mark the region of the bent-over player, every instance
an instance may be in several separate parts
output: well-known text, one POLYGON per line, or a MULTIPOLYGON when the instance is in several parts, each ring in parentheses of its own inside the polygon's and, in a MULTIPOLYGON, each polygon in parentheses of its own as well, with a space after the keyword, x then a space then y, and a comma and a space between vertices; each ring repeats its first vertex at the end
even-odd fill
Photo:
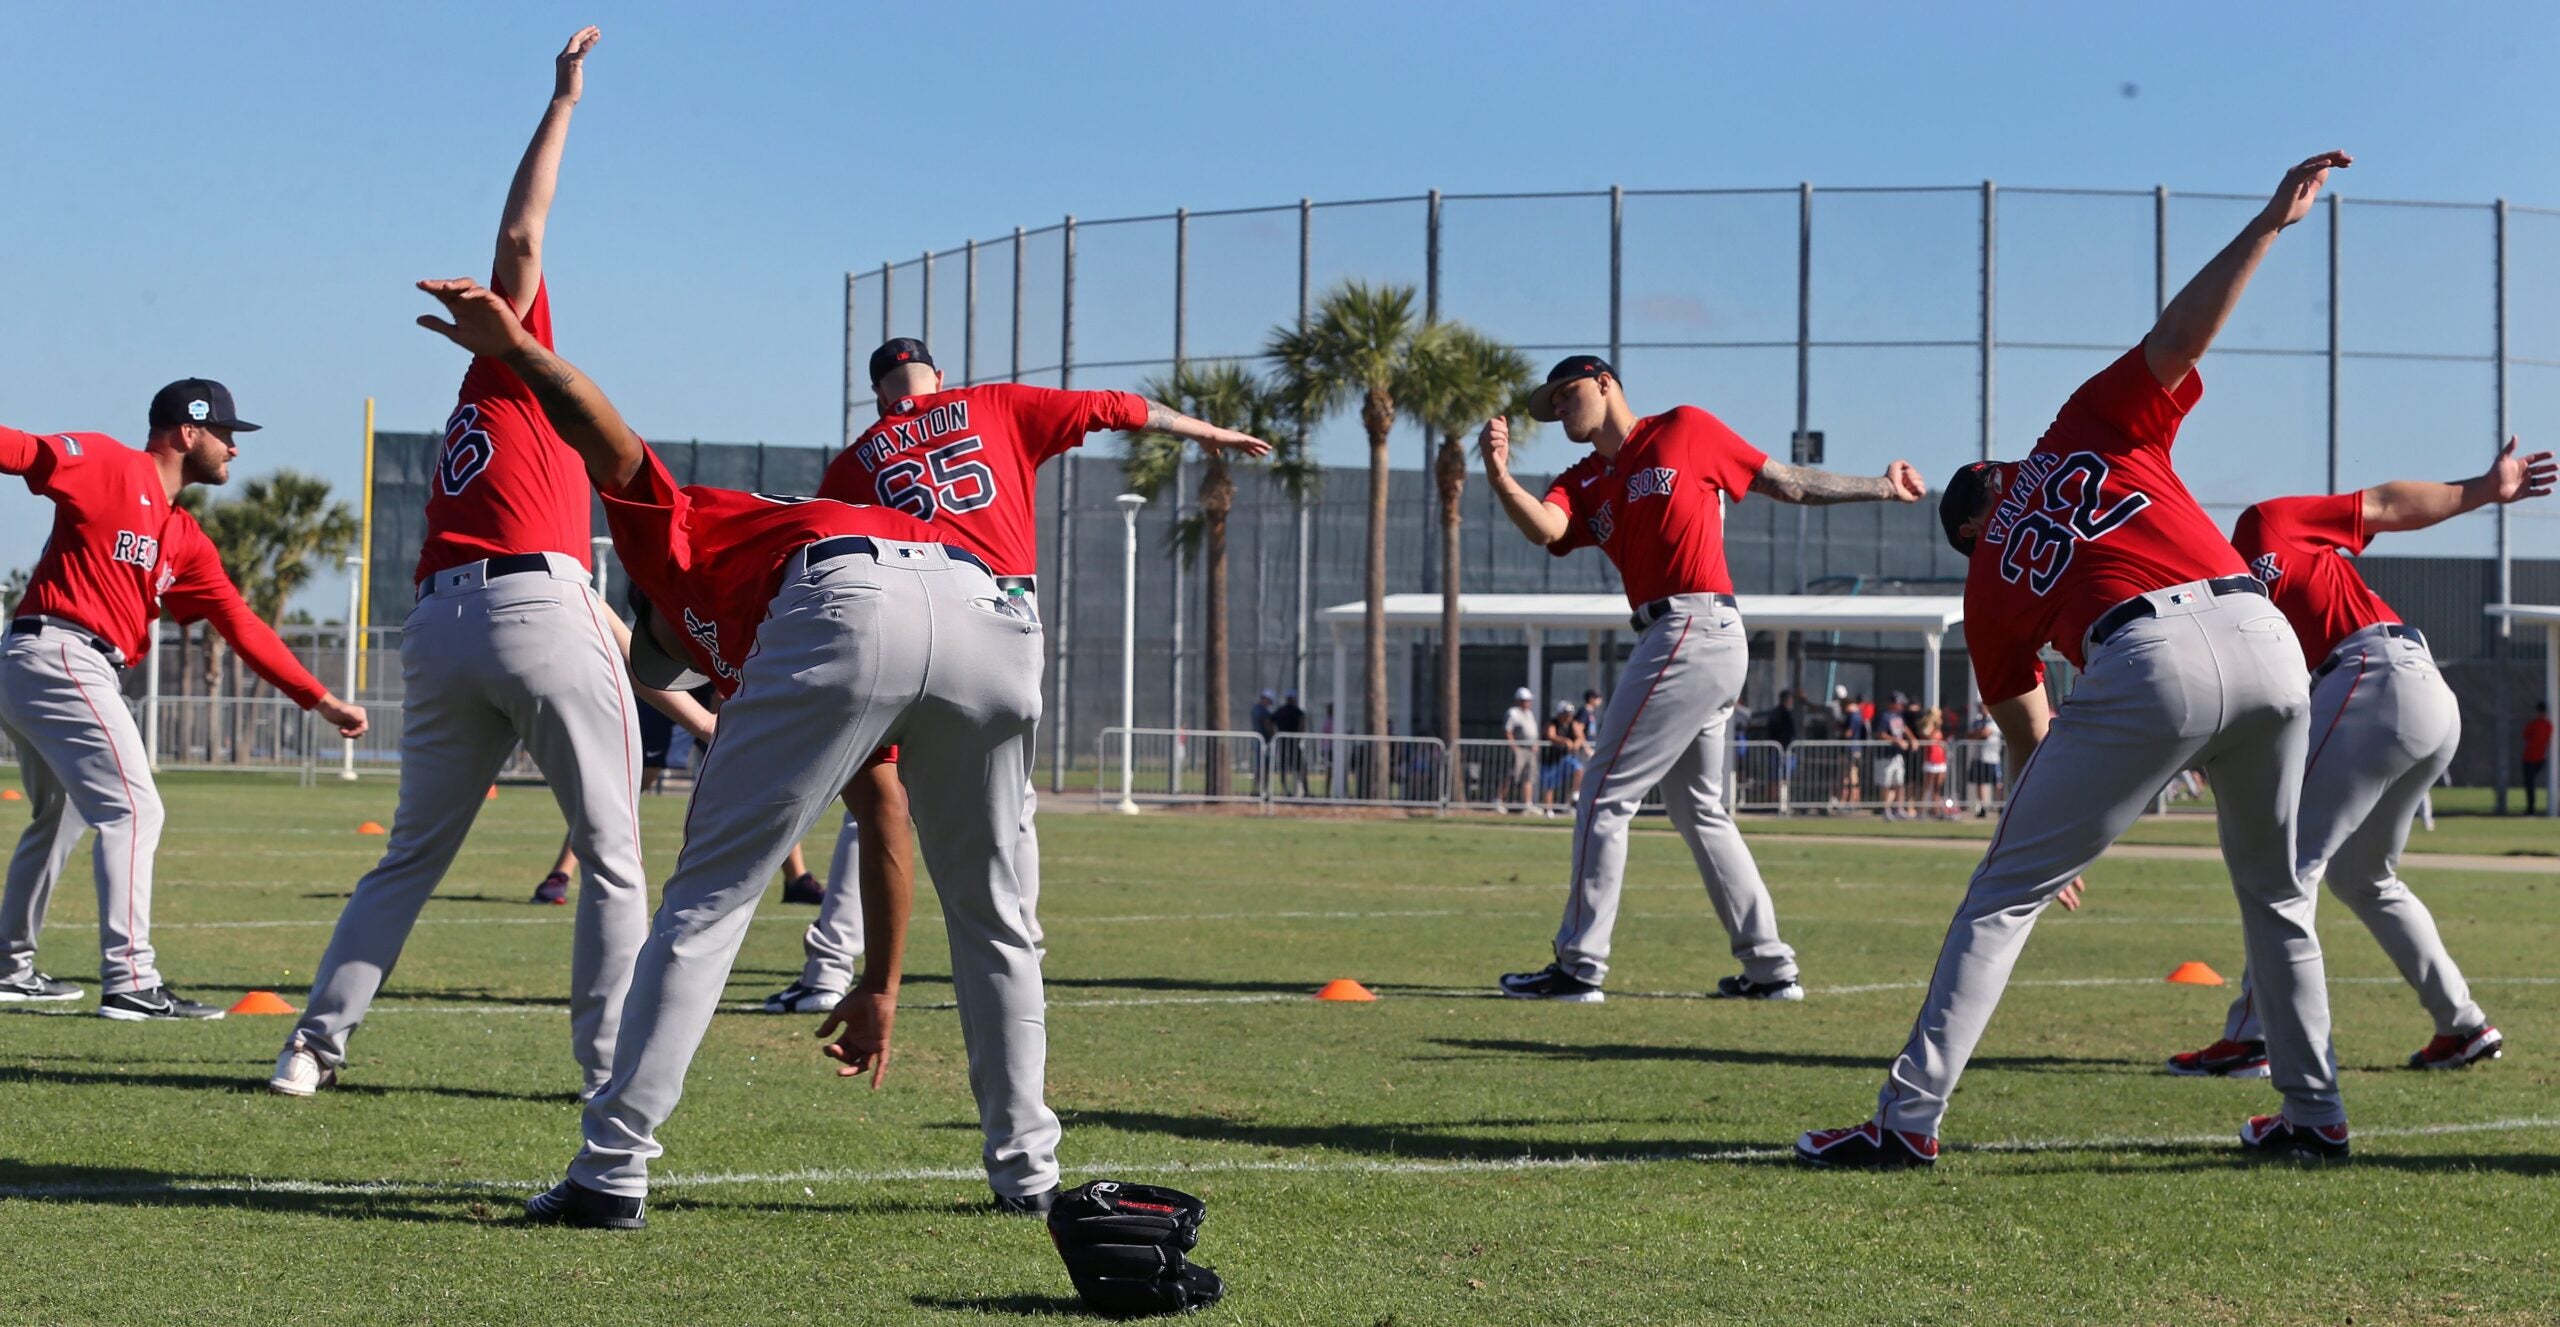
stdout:
MULTIPOLYGON (((980 561, 905 514, 881 508, 678 486, 599 389, 527 332, 504 301, 467 281, 424 282, 455 320, 420 320, 476 354, 503 359, 530 384, 604 499, 620 559, 653 606, 635 640, 635 669, 652 644, 669 653, 642 680, 667 686, 672 658, 686 658, 728 694, 691 803, 684 846, 634 973, 614 1075, 584 1111, 585 1144, 561 1185, 527 1203, 534 1220, 633 1228, 641 1225, 648 1166, 761 895, 782 858, 878 747, 898 741, 923 850, 943 906, 971 1082, 980 1107, 990 1185, 1006 1210, 1044 1212, 1056 1190, 1058 1121, 1041 1101, 1046 1051, 1042 983, 1012 867, 1037 696, 1041 630, 980 561)), ((848 1025, 830 1053, 877 1078, 885 1065, 899 978, 895 901, 865 895, 874 947, 862 981, 828 1026, 848 1025)))
MULTIPOLYGON (((2434 1019, 2435 1036, 2408 1060, 2413 1069, 2454 1069, 2500 1055, 2504 1038, 2471 997, 2426 905, 2397 876, 2397 863, 2420 803, 2453 758, 2462 736, 2458 702, 2438 670, 2425 639, 2369 587, 2352 561, 2378 533, 2424 529, 2480 507, 2551 493, 2556 471, 2551 452, 2520 457, 2511 439, 2485 473, 2459 483, 2397 481, 2347 493, 2274 499, 2246 509, 2236 524, 2232 543, 2295 629, 2311 672, 2311 745, 2303 773, 2295 866, 2306 884, 2323 879, 2369 930, 2434 1019)), ((2170 1058, 2168 1072, 2183 1076, 2266 1077, 2269 1057, 2246 971, 2220 1041, 2170 1058)))
POLYGON ((1530 399, 1530 413, 1594 450, 1556 477, 1540 500, 1510 474, 1507 418, 1488 420, 1478 441, 1488 480, 1507 514, 1528 540, 1558 556, 1589 545, 1600 547, 1620 572, 1640 636, 1604 713, 1578 799, 1566 906, 1549 966, 1500 977, 1499 988, 1511 997, 1600 1003, 1624 874, 1628 826, 1643 795, 1660 784, 1672 822, 1686 841, 1742 973, 1719 980, 1718 994, 1728 998, 1796 1000, 1803 998, 1794 951, 1779 938, 1774 907, 1750 851, 1732 821, 1720 783, 1727 729, 1747 671, 1747 637, 1725 559, 1720 499, 1754 492, 1798 504, 1918 500, 1924 485, 1910 464, 1896 459, 1880 478, 1851 477, 1771 459, 1703 409, 1685 405, 1641 419, 1632 411, 1614 367, 1595 355, 1574 355, 1558 363, 1530 399))
POLYGON ((2294 873, 2296 816, 2310 706, 2294 630, 2175 473, 2170 448, 2203 389, 2196 367, 2279 232, 2306 216, 2330 170, 2351 160, 2333 151, 2289 169, 2271 201, 2166 307, 2142 342, 2078 388, 2026 459, 1968 464, 1949 482, 1939 507, 1947 540, 1969 558, 1964 622, 1980 693, 2007 742, 2013 781, 2008 807, 1953 919, 1917 1020, 1867 1123, 1802 1134, 1795 1153, 1810 1165, 1869 1168, 1934 1165, 1946 1107, 2038 916, 2106 850, 2179 770, 2199 765, 2212 775, 2223 857, 2233 879, 2283 1110, 2247 1121, 2240 1138, 2250 1151, 2344 1157, 2349 1144, 2333 1056, 2312 888, 2294 873), (2049 643, 2082 672, 2058 714, 2048 709, 2038 651, 2049 643))
MULTIPOLYGON (((633 695, 610 621, 590 582, 589 500, 578 457, 557 438, 527 385, 505 364, 483 357, 468 368, 430 487, 416 605, 403 625, 404 723, 398 803, 387 850, 350 896, 314 977, 310 1001, 279 1055, 269 1087, 280 1095, 305 1096, 332 1083, 346 1062, 347 1046, 483 805, 483 793, 519 741, 534 758, 563 813, 585 873, 576 906, 570 979, 571 1046, 588 1093, 610 1076, 621 999, 648 920, 638 826, 639 744, 633 695)), ((600 35, 592 26, 575 34, 556 60, 554 92, 513 178, 499 232, 491 284, 537 340, 550 342, 551 314, 542 268, 545 228, 584 62, 600 35)))
POLYGON ((93 850, 101 948, 101 1016, 120 1021, 223 1017, 223 1008, 180 998, 164 984, 149 937, 154 861, 164 816, 146 748, 116 674, 146 660, 162 612, 183 623, 207 618, 255 672, 351 739, 367 730, 367 715, 320 684, 242 600, 203 529, 175 500, 188 484, 222 485, 237 451, 233 436, 259 427, 240 420, 226 387, 193 377, 164 386, 150 402, 147 445, 137 450, 99 432, 36 435, 0 427, 0 473, 15 475, 55 506, 52 531, 8 627, 5 654, 0 654, 0 725, 16 749, 33 816, 9 863, 5 896, 0 898, 0 1002, 75 1000, 83 990, 36 969, 37 942, 55 885, 84 825, 99 831, 93 850))

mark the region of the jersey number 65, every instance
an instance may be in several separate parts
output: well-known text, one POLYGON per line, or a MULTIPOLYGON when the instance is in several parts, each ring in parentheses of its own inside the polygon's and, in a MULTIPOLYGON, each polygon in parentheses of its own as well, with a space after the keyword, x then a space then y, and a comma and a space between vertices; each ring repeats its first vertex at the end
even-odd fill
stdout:
POLYGON ((983 461, 971 459, 984 449, 980 438, 972 435, 934 449, 919 460, 910 456, 881 469, 875 484, 879 501, 929 523, 941 514, 964 513, 988 506, 996 497, 996 477, 983 461))

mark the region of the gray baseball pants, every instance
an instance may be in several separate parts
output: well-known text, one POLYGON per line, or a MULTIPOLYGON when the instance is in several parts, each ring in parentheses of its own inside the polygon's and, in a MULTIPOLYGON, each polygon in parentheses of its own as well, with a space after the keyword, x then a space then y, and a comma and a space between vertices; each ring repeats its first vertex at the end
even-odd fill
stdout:
POLYGON ((1553 944, 1559 965, 1582 980, 1597 983, 1605 978, 1623 881, 1629 826, 1645 793, 1661 785, 1670 819, 1689 847, 1712 905, 1750 981, 1783 983, 1798 976, 1794 951, 1779 939, 1774 906, 1751 853, 1732 820, 1721 789, 1729 724, 1747 667, 1746 634, 1738 612, 1708 593, 1673 597, 1670 611, 1647 628, 1634 648, 1603 716, 1591 766, 1584 775, 1576 817, 1571 878, 1563 921, 1553 944))
POLYGON ((677 1105, 688 1065, 707 1030, 755 907, 790 845, 805 834, 877 746, 897 741, 921 850, 943 909, 971 1086, 978 1103, 991 1188, 1013 1198, 1055 1187, 1060 1123, 1042 1101, 1046 1057, 1045 1010, 1038 956, 1026 927, 1015 865, 1032 732, 1040 710, 1041 630, 978 567, 949 558, 940 545, 882 542, 879 555, 841 555, 809 568, 792 561, 698 776, 682 852, 634 974, 614 1075, 583 1115, 584 1146, 567 1172, 579 1185, 623 1196, 646 1194, 648 1161, 663 1152, 655 1134, 677 1105))
MULTIPOLYGON (((2325 876, 2330 890, 2357 915, 2420 998, 2441 1034, 2475 1033, 2488 1022, 2443 943, 2428 907, 2398 878, 2396 867, 2420 803, 2454 756, 2462 734, 2458 704, 2423 643, 2390 635, 2377 625, 2348 636, 2331 656, 2337 665, 2314 682, 2311 695, 2311 749, 2304 772, 2297 866, 2307 888, 2325 876)), ((2226 1021, 2226 1039, 2265 1040, 2247 973, 2226 1021)))
POLYGON ((149 936, 154 862, 164 813, 142 737, 121 692, 117 667, 81 633, 48 626, 10 632, 0 656, 0 720, 18 751, 33 820, 21 836, 9 863, 5 895, 0 895, 0 976, 18 978, 34 971, 38 937, 64 863, 86 824, 99 830, 93 856, 99 915, 102 995, 147 990, 163 984, 149 936))
POLYGON ((2246 949, 2266 1006, 2271 1070, 2288 1119, 2300 1127, 2343 1123, 2311 888, 2294 870, 2296 817, 2309 707, 2300 649, 2285 616, 2260 594, 2216 595, 2201 581, 2145 594, 2156 615, 2132 622, 2087 652, 2087 667, 2040 745, 2016 777, 2007 810, 1952 922, 1915 1026, 1879 1095, 1878 1121, 1887 1128, 1935 1136, 1964 1067, 1982 1036, 2036 919, 2059 890, 2096 861, 2177 771, 2199 765, 2213 778, 2223 855, 2238 897, 2246 949))
POLYGON ((640 749, 635 702, 605 609, 573 559, 552 555, 552 570, 487 579, 480 563, 437 573, 403 626, 404 703, 399 795, 389 843, 377 866, 355 885, 315 974, 310 1000, 291 1036, 330 1069, 344 1065, 347 1042, 395 965, 425 903, 446 875, 500 769, 519 740, 541 769, 565 819, 580 868, 570 974, 571 1048, 590 1091, 612 1073, 620 1008, 648 922, 637 809, 640 749))

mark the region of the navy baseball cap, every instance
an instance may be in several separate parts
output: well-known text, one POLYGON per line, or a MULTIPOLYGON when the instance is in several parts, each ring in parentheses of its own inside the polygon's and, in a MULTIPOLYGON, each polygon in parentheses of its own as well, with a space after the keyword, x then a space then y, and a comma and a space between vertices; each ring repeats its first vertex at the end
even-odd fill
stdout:
POLYGON ((1552 369, 1543 383, 1532 392, 1529 402, 1529 412, 1532 418, 1544 422, 1555 422, 1559 417, 1553 406, 1553 396, 1558 387, 1567 382, 1606 375, 1616 379, 1618 375, 1609 362, 1595 355, 1581 354, 1567 357, 1552 369))
POLYGON ((1990 477, 1999 463, 1984 461, 1969 464, 1959 469, 1946 483, 1940 503, 1940 514, 1943 532, 1950 546, 1960 553, 1970 556, 1974 550, 1976 540, 1959 534, 1960 527, 1974 518, 1989 495, 1990 477))
POLYGON ((688 658, 680 658, 658 643, 651 625, 652 603, 634 579, 626 582, 625 600, 634 617, 630 633, 628 664, 633 679, 641 685, 664 691, 690 691, 709 681, 696 670, 688 658))
POLYGON ((190 424, 239 432, 256 431, 261 426, 238 419, 235 403, 228 389, 218 382, 200 378, 189 378, 170 383, 155 394, 149 408, 148 425, 152 430, 190 424))
POLYGON ((869 361, 870 380, 875 385, 891 371, 909 364, 918 364, 933 368, 934 362, 925 344, 916 338, 898 337, 886 341, 871 354, 869 361))

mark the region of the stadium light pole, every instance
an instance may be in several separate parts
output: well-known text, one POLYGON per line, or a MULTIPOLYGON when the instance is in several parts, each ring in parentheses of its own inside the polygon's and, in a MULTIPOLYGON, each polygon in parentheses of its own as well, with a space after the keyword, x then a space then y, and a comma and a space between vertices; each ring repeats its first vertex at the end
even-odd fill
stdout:
POLYGON ((1116 809, 1123 815, 1137 815, 1140 809, 1131 796, 1133 780, 1134 666, 1138 548, 1137 518, 1148 499, 1136 493, 1121 493, 1116 500, 1124 517, 1124 596, 1121 683, 1121 798, 1116 809))
MULTIPOLYGON (((365 560, 362 556, 348 555, 343 562, 349 573, 349 608, 345 621, 344 680, 347 704, 357 704, 357 682, 360 648, 357 624, 363 587, 365 560)), ((357 738, 345 738, 342 744, 342 764, 340 778, 346 782, 357 779, 355 764, 357 738)))

